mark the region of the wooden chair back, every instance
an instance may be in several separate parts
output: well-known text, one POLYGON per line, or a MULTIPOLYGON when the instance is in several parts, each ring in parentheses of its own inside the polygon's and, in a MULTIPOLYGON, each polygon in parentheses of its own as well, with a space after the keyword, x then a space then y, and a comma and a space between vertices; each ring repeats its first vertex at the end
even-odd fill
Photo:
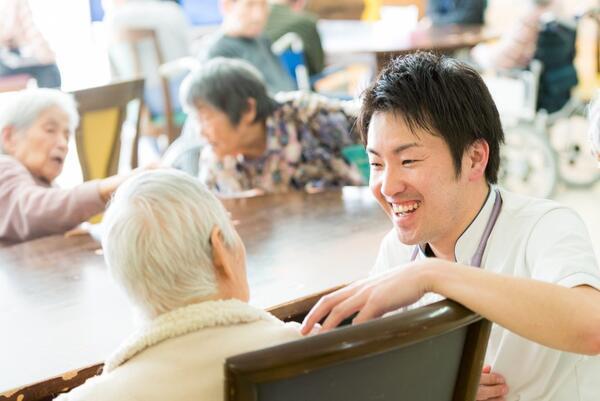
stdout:
MULTIPOLYGON (((226 401, 307 400, 391 400, 404 399, 414 401, 473 401, 475 398, 490 330, 489 322, 458 304, 447 300, 355 326, 342 327, 331 332, 228 358, 225 364, 226 386, 226 401)), ((271 312, 280 317, 302 317, 298 306, 306 306, 317 299, 309 299, 277 308, 271 312)))
MULTIPOLYGON (((152 29, 137 29, 129 28, 121 30, 111 37, 112 43, 124 46, 128 49, 128 53, 132 58, 134 74, 139 77, 143 77, 146 70, 143 65, 144 61, 142 51, 144 45, 149 45, 154 54, 155 63, 151 68, 157 68, 151 72, 159 78, 162 93, 164 116, 164 124, 170 145, 180 134, 181 128, 175 121, 175 114, 173 108, 174 103, 171 97, 169 77, 159 73, 159 67, 165 63, 164 53, 161 48, 156 31, 152 29)), ((111 57, 112 70, 117 71, 114 60, 111 57)))
POLYGON ((140 104, 135 121, 135 130, 132 148, 131 168, 137 167, 138 161, 138 148, 141 105, 143 101, 143 95, 144 79, 139 79, 117 82, 102 86, 85 89, 72 92, 77 102, 80 116, 80 123, 75 134, 76 146, 84 180, 88 180, 107 177, 117 173, 119 160, 122 128, 127 114, 127 106, 131 101, 138 100, 140 104))

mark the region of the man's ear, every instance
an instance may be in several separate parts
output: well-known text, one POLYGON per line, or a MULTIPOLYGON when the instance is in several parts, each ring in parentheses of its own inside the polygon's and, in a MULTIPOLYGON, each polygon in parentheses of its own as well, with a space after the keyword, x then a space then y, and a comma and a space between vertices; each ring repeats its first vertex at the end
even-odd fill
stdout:
POLYGON ((255 122, 255 121, 257 114, 257 104, 256 99, 252 98, 248 98, 246 102, 246 108, 243 112, 241 118, 241 122, 245 123, 245 125, 249 125, 255 122))
POLYGON ((485 176, 485 172, 489 158, 489 144, 483 139, 478 139, 469 146, 467 153, 467 159, 468 177, 470 181, 475 181, 485 176))
POLYGON ((212 247, 212 260, 215 271, 220 281, 225 280, 229 280, 234 276, 233 267, 231 261, 230 252, 225 243, 221 229, 215 225, 211 231, 210 239, 212 247))
POLYGON ((6 153, 11 154, 13 153, 15 142, 14 136, 15 136, 14 128, 11 126, 5 126, 0 133, 0 143, 2 144, 2 148, 6 153))

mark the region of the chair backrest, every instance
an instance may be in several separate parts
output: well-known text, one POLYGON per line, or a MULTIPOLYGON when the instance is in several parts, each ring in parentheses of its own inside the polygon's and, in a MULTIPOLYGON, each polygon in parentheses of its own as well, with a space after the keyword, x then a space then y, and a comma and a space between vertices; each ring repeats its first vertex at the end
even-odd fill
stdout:
POLYGON ((102 86, 85 89, 72 92, 77 102, 80 116, 80 123, 75 135, 77 150, 84 180, 103 178, 117 173, 119 160, 122 128, 124 123, 128 104, 135 99, 140 102, 134 122, 135 130, 132 148, 131 167, 137 167, 137 151, 139 136, 139 126, 144 83, 143 79, 117 82, 102 86))
MULTIPOLYGON (((128 49, 128 53, 131 57, 134 76, 148 78, 145 73, 151 73, 160 83, 162 101, 163 105, 162 110, 164 114, 164 122, 169 142, 172 143, 178 136, 180 132, 180 128, 175 121, 174 108, 174 102, 172 98, 169 78, 161 73, 160 75, 159 67, 165 63, 164 53, 159 42, 157 32, 153 29, 124 28, 113 34, 110 40, 112 44, 121 45, 128 49), (148 63, 148 59, 142 54, 149 49, 153 54, 154 61, 150 66, 143 63, 148 63)), ((114 72, 118 72, 117 64, 112 56, 110 58, 112 68, 114 72)), ((132 78, 122 76, 119 78, 132 78)))
MULTIPOLYGON (((431 305, 353 326, 339 328, 331 332, 228 358, 225 363, 226 389, 226 401, 304 400, 396 400, 400 398, 413 401, 471 401, 475 399, 490 329, 490 322, 452 301, 446 300, 431 305)), ((288 313, 297 315, 297 310, 288 313)))

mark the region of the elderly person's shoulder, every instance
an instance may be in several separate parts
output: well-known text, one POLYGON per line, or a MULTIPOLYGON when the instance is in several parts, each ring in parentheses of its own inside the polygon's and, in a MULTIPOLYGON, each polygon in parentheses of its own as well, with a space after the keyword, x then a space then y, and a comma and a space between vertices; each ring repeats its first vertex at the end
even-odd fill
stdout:
POLYGON ((325 112, 342 112, 348 116, 357 117, 360 106, 358 99, 346 100, 330 97, 316 93, 301 91, 294 91, 292 92, 280 92, 275 95, 275 100, 281 105, 284 110, 287 109, 308 117, 313 116, 325 112))
POLYGON ((21 177, 26 179, 28 178, 34 180, 33 176, 29 172, 24 165, 15 158, 11 156, 7 155, 0 154, 0 177, 3 177, 0 181, 0 185, 4 184, 6 178, 11 177, 21 177))

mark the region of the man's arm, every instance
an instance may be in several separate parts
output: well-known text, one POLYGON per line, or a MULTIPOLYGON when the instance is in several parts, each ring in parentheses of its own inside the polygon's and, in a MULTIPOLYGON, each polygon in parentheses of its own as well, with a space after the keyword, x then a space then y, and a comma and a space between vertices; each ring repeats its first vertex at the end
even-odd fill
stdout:
POLYGON ((521 336, 550 347, 570 352, 600 354, 600 291, 588 286, 568 288, 531 279, 510 277, 463 265, 432 258, 414 263, 382 275, 355 283, 321 299, 303 322, 302 332, 306 333, 319 321, 326 316, 322 331, 326 331, 335 327, 344 319, 360 310, 352 323, 361 323, 415 302, 428 292, 435 292, 460 303, 490 320, 521 336))

